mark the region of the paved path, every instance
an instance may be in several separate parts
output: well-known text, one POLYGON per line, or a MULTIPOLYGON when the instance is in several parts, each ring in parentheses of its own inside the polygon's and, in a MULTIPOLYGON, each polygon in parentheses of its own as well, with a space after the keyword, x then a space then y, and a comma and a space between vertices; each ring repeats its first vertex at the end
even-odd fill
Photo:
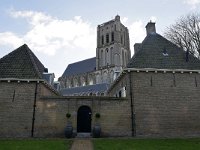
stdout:
POLYGON ((70 150, 93 150, 93 146, 91 140, 89 139, 74 139, 72 146, 70 150))

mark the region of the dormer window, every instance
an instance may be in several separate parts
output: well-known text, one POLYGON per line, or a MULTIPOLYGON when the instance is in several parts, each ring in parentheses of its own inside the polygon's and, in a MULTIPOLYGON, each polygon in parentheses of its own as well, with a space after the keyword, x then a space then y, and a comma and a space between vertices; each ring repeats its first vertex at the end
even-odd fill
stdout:
POLYGON ((163 51, 163 56, 168 56, 168 54, 166 48, 164 48, 163 51))

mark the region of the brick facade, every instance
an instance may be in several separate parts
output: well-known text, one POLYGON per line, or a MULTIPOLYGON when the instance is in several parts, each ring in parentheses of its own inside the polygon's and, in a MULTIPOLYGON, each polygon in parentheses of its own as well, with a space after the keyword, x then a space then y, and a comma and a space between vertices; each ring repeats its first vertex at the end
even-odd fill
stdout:
POLYGON ((127 96, 130 102, 131 99, 130 94, 130 79, 127 83, 127 79, 131 73, 132 90, 132 97, 134 108, 135 116, 136 132, 136 136, 147 137, 185 137, 200 136, 200 103, 199 99, 200 95, 199 93, 200 87, 200 74, 187 72, 188 73, 156 72, 138 72, 134 71, 123 76, 110 91, 108 95, 115 95, 117 90, 118 92, 123 85, 127 86, 127 96))
POLYGON ((28 83, 30 84, 24 83, 16 83, 0 82, 0 137, 30 137, 31 135, 32 124, 33 112, 34 97, 35 89, 35 83, 28 83))
POLYGON ((32 133, 33 110, 34 108, 35 92, 36 84, 38 84, 37 88, 36 101, 35 117, 34 126, 34 137, 64 137, 64 129, 69 121, 73 124, 74 132, 76 135, 77 125, 77 112, 80 106, 89 106, 92 111, 92 127, 97 123, 101 125, 102 132, 102 136, 131 136, 131 131, 130 108, 129 103, 127 99, 123 99, 107 97, 68 97, 56 96, 56 94, 42 83, 32 82, 19 82, 21 83, 10 81, 12 82, 0 82, 0 137, 31 137, 32 133), (68 121, 65 114, 69 112, 72 116, 68 121), (100 119, 95 118, 95 113, 100 113, 101 115, 100 119))
MULTIPOLYGON (((43 83, 38 83, 34 128, 34 137, 64 137, 64 129, 69 121, 72 123, 75 135, 77 131, 77 112, 80 107, 85 105, 90 107, 92 111, 92 127, 96 124, 100 124, 102 129, 102 136, 131 136, 132 132, 131 107, 131 94, 132 92, 133 112, 135 113, 136 137, 192 137, 200 135, 200 105, 199 96, 200 75, 197 73, 183 72, 185 73, 177 72, 142 72, 133 71, 124 73, 110 90, 108 94, 112 96, 116 95, 116 91, 119 91, 122 87, 126 87, 126 94, 127 98, 101 97, 93 97, 89 96, 81 97, 68 97, 58 96, 43 83), (95 113, 100 113, 101 115, 100 119, 95 118, 95 113), (66 113, 71 113, 71 119, 66 118, 66 113)), ((0 82, 0 118, 1 122, 0 127, 0 137, 31 137, 33 113, 33 109, 35 94, 36 82, 4 82, 0 82)))
POLYGON ((77 112, 80 107, 85 105, 90 107, 92 111, 92 128, 96 123, 100 124, 102 132, 102 136, 130 136, 131 134, 130 108, 127 99, 123 99, 106 97, 42 97, 37 103, 36 117, 35 136, 38 137, 64 137, 64 129, 69 121, 72 123, 74 133, 76 134, 77 130, 77 112), (69 112, 72 116, 68 119, 66 118, 66 114, 69 112), (101 117, 97 119, 95 116, 96 113, 100 113, 101 117))
POLYGON ((0 137, 31 137, 33 114, 34 103, 35 97, 36 85, 37 83, 36 102, 40 95, 56 95, 53 91, 46 87, 44 84, 35 82, 25 82, 19 81, 21 82, 13 81, 1 81, 0 84, 0 137))

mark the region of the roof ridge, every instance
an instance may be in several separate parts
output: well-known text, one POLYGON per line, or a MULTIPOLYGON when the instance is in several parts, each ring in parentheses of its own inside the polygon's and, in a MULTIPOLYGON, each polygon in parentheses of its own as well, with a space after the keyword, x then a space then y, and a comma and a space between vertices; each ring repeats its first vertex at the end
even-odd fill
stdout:
POLYGON ((82 60, 72 63, 68 64, 71 65, 76 64, 84 61, 96 58, 97 57, 91 57, 93 58, 89 58, 82 60))
MULTIPOLYGON (((39 69, 33 57, 34 54, 33 53, 30 49, 26 44, 22 45, 25 46, 26 52, 27 50, 28 55, 30 58, 31 62, 33 66, 33 68, 36 72, 38 77, 41 78, 43 77, 41 75, 39 69)), ((35 55, 35 57, 36 57, 36 56, 35 55)))

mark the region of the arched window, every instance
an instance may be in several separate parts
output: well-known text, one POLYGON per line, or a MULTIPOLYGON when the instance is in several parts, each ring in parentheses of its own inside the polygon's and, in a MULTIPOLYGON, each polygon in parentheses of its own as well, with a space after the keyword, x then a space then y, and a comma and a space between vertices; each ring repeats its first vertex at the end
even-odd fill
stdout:
POLYGON ((97 84, 101 83, 101 78, 99 72, 96 76, 96 82, 97 84))
POLYGON ((119 66, 120 62, 120 55, 119 54, 115 54, 114 59, 114 61, 115 65, 119 66))
POLYGON ((78 87, 78 79, 76 78, 74 78, 74 87, 78 87))
POLYGON ((109 34, 106 34, 106 43, 109 43, 109 34))
POLYGON ((125 53, 125 67, 127 64, 128 60, 126 50, 125 53))
POLYGON ((106 48, 105 55, 105 65, 109 65, 109 50, 110 49, 106 48))
POLYGON ((86 82, 85 77, 81 77, 81 86, 85 86, 86 84, 86 82))
POLYGON ((106 70, 103 74, 103 83, 106 83, 107 81, 107 74, 106 70))
POLYGON ((125 65, 124 60, 125 62, 124 55, 124 50, 122 48, 122 65, 124 66, 125 65))
POLYGON ((113 47, 111 47, 110 50, 110 64, 113 64, 113 56, 112 58, 113 54, 113 47))
POLYGON ((114 80, 114 73, 113 69, 110 73, 110 81, 113 82, 114 80))
POLYGON ((91 75, 93 74, 89 75, 89 85, 93 85, 94 84, 93 75, 91 75))
POLYGON ((112 32, 111 35, 111 40, 113 43, 114 39, 114 32, 112 32))
POLYGON ((66 86, 67 88, 71 88, 71 85, 72 83, 70 79, 67 79, 66 82, 66 86))
POLYGON ((126 97, 126 87, 125 86, 121 88, 123 89, 121 90, 122 92, 122 97, 126 97))
POLYGON ((101 66, 104 66, 104 59, 103 50, 101 50, 101 66))
POLYGON ((103 34, 101 38, 102 42, 102 46, 104 43, 104 38, 103 34))

